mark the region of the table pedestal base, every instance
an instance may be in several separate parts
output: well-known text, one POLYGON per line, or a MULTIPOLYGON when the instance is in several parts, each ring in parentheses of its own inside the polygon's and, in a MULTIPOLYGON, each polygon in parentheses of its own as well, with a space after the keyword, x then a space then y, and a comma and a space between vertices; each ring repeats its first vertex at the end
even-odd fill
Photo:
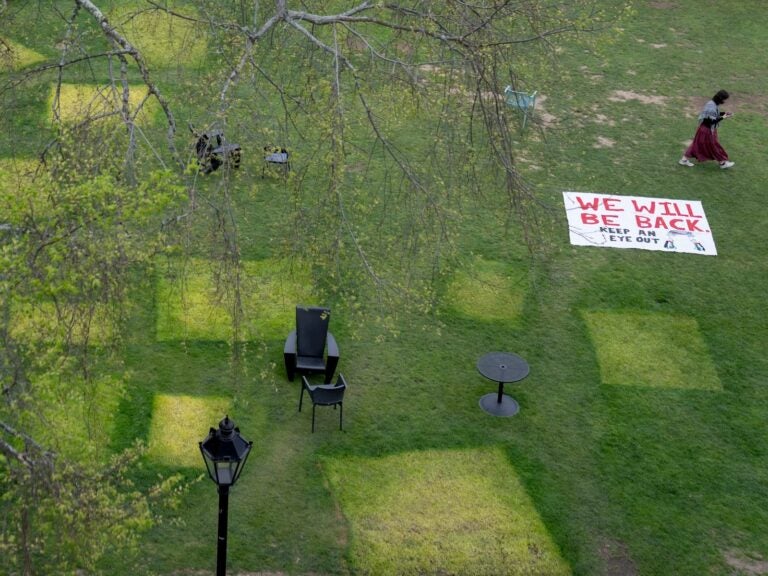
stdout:
POLYGON ((498 393, 489 393, 480 398, 479 404, 482 409, 491 415, 505 417, 512 416, 518 413, 519 409, 519 404, 512 398, 506 395, 502 395, 502 400, 500 404, 498 401, 498 393))

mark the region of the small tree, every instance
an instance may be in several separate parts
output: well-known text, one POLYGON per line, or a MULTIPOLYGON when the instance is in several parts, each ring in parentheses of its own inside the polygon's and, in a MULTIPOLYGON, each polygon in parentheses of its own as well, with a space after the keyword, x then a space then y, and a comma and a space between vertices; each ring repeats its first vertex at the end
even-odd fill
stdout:
MULTIPOLYGON (((182 2, 135 2, 106 11, 93 0, 73 0, 71 13, 60 12, 64 37, 59 60, 14 77, 10 83, 26 81, 39 72, 55 73, 59 88, 69 72, 103 70, 115 99, 111 112, 125 124, 124 174, 134 179, 134 164, 141 156, 183 169, 190 157, 176 141, 187 134, 178 130, 177 117, 192 114, 204 124, 215 123, 247 140, 249 150, 259 150, 265 143, 288 142, 304 156, 304 170, 292 181, 297 199, 294 223, 304 232, 288 244, 295 252, 305 254, 343 285, 369 285, 379 295, 421 296, 450 248, 463 200, 500 191, 491 198, 509 219, 514 219, 527 245, 534 253, 538 249, 537 197, 515 168, 516 144, 502 93, 506 84, 531 85, 553 53, 558 36, 581 35, 604 29, 626 11, 626 2, 607 3, 595 0, 515 0, 392 2, 294 2, 284 0, 226 3, 197 0, 182 2), (206 75, 190 77, 186 103, 169 95, 171 86, 162 87, 168 49, 153 46, 181 27, 185 36, 205 43, 206 75), (165 119, 169 160, 163 160, 137 123, 137 116, 153 100, 165 119), (402 118, 418 124, 423 136, 417 147, 402 138, 402 118), (392 230, 373 239, 363 231, 371 219, 381 220, 380 231, 392 230), (144 85, 142 96, 132 104, 132 81, 144 85), (393 251, 408 255, 406 264, 388 262, 393 251), (153 27, 153 34, 138 34, 141 22, 153 27)), ((213 250, 236 270, 241 253, 227 179, 218 196, 205 196, 221 248, 213 250)), ((200 191, 196 178, 187 179, 192 200, 200 191)), ((178 56, 195 50, 185 44, 178 56)))
MULTIPOLYGON (((0 187, 0 340, 0 455, 3 519, 0 547, 15 571, 26 574, 91 570, 109 541, 131 548, 137 531, 152 521, 146 497, 132 492, 125 470, 135 451, 106 462, 91 458, 90 465, 57 450, 38 414, 61 384, 87 397, 98 366, 90 345, 98 323, 107 325, 118 342, 129 278, 170 243, 200 242, 191 223, 206 217, 224 291, 231 298, 235 333, 241 313, 242 244, 233 194, 239 179, 225 171, 219 180, 202 182, 181 119, 205 126, 216 125, 237 136, 251 153, 267 144, 286 144, 300 161, 285 185, 294 220, 281 245, 312 264, 325 291, 344 290, 350 303, 371 298, 389 312, 409 302, 429 309, 437 275, 451 246, 466 203, 481 200, 496 205, 505 220, 515 222, 531 251, 537 251, 537 197, 515 168, 517 142, 503 99, 504 84, 529 84, 551 54, 558 36, 595 31, 616 20, 626 5, 595 0, 426 0, 418 2, 271 1, 215 2, 211 0, 115 2, 63 1, 0 4, 0 29, 33 29, 38 20, 55 29, 49 48, 59 55, 27 68, 0 67, 0 126, 4 135, 17 132, 14 113, 26 90, 41 92, 51 83, 50 120, 39 141, 24 143, 40 157, 7 188, 0 187), (198 72, 170 64, 154 44, 177 28, 206 45, 198 72), (63 104, 69 87, 80 82, 95 87, 91 106, 75 119, 68 118, 63 104), (164 24, 156 33, 141 36, 138 21, 164 24), (163 125, 141 121, 154 107, 163 125), (18 310, 34 321, 19 325, 18 310)), ((11 57, 15 45, 0 38, 0 58, 11 57)))
POLYGON ((140 452, 138 448, 127 450, 114 457, 105 465, 93 465, 66 459, 45 450, 30 437, 0 422, 0 485, 3 489, 0 507, 3 511, 1 547, 6 573, 30 576, 37 574, 98 574, 98 560, 108 551, 136 554, 139 535, 154 523, 155 517, 150 507, 153 501, 163 500, 165 506, 178 495, 177 477, 159 485, 148 494, 137 491, 129 479, 131 468, 136 467, 140 452))
MULTIPOLYGON (((91 573, 105 551, 131 551, 140 532, 156 519, 150 508, 154 496, 173 496, 176 480, 162 483, 148 493, 140 493, 131 486, 129 471, 141 453, 138 447, 107 458, 97 444, 106 440, 97 433, 98 398, 93 395, 96 380, 119 369, 119 357, 109 353, 118 349, 120 329, 127 300, 126 289, 131 273, 147 265, 165 244, 160 225, 165 208, 177 201, 181 190, 166 173, 154 173, 127 193, 115 175, 119 167, 106 165, 98 167, 86 148, 78 146, 77 162, 71 157, 71 139, 62 136, 48 152, 45 165, 28 164, 29 171, 14 173, 12 187, 0 185, 0 206, 5 219, 0 245, 0 387, 3 401, 0 405, 0 507, 4 521, 0 525, 0 550, 13 574, 70 574, 81 568, 91 573), (49 406, 69 397, 79 398, 84 407, 73 437, 65 437, 48 423, 49 406), (102 340, 97 359, 92 354, 94 338, 102 340)), ((121 381, 113 377, 108 386, 119 391, 121 381)))

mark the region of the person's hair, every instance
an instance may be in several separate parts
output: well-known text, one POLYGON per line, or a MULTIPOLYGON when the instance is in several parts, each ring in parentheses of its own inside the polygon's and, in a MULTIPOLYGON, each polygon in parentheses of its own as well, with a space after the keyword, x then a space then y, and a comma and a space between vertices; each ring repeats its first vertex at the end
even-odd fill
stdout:
POLYGON ((715 95, 714 95, 712 100, 716 103, 715 104, 719 105, 725 102, 729 97, 729 93, 725 90, 720 89, 715 95))

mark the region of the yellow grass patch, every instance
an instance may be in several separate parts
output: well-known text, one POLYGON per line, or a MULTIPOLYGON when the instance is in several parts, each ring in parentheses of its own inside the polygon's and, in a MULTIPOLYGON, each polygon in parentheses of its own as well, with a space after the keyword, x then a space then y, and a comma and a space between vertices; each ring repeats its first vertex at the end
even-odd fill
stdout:
POLYGON ((199 442, 205 439, 211 427, 217 427, 219 422, 230 412, 231 404, 229 398, 217 397, 196 397, 184 395, 175 395, 159 394, 154 397, 152 418, 150 427, 148 445, 148 456, 163 464, 181 467, 204 467, 199 448, 199 442))
POLYGON ((505 263, 478 259, 470 267, 457 271, 447 291, 447 301, 452 308, 463 315, 477 320, 515 322, 520 319, 527 289, 527 275, 521 270, 516 269, 505 263))
POLYGON ((0 44, 0 71, 16 71, 39 63, 45 60, 45 56, 16 42, 3 38, 0 44))
POLYGON ((38 160, 18 158, 0 158, 0 202, 8 199, 17 198, 20 190, 29 188, 37 174, 39 164, 38 160))
MULTIPOLYGON (((72 124, 82 122, 86 120, 106 117, 119 120, 122 107, 122 93, 120 87, 114 88, 108 85, 99 86, 86 84, 62 84, 60 88, 58 103, 59 114, 62 122, 72 124)), ((145 86, 130 86, 129 105, 131 115, 135 114, 138 107, 144 101, 148 92, 145 86)), ((144 104, 137 118, 138 122, 149 121, 158 108, 153 99, 149 99, 144 104)), ((56 86, 52 86, 50 91, 48 108, 50 119, 53 119, 53 111, 56 100, 56 86)))
POLYGON ((334 458, 325 461, 324 468, 342 511, 350 525, 352 538, 351 553, 353 572, 380 576, 409 574, 518 575, 564 576, 571 573, 508 458, 499 449, 466 449, 462 450, 431 450, 403 453, 380 458, 334 458))
POLYGON ((68 335, 72 343, 81 344, 87 343, 93 346, 106 345, 114 336, 114 327, 107 316, 103 305, 97 305, 90 321, 83 317, 85 310, 75 310, 74 306, 62 304, 58 310, 53 302, 40 302, 33 304, 16 305, 13 309, 11 332, 14 337, 20 340, 29 342, 62 341, 64 337, 68 335))
POLYGON ((45 443, 64 456, 82 461, 92 458, 105 459, 112 455, 111 443, 115 417, 124 389, 122 381, 110 376, 99 376, 88 382, 61 382, 61 375, 53 373, 34 380, 42 401, 38 404, 40 420, 33 427, 33 435, 43 439, 45 443))
MULTIPOLYGON (((183 266, 175 277, 164 275, 157 280, 158 306, 156 327, 158 340, 178 340, 231 341, 233 334, 233 319, 234 294, 227 290, 227 283, 222 279, 217 282, 216 276, 217 268, 215 263, 200 259, 192 259, 183 266)), ((314 304, 308 266, 291 266, 283 261, 271 260, 250 261, 243 263, 241 300, 243 315, 241 327, 240 340, 285 338, 295 323, 295 305, 300 304, 314 304)))
POLYGON ((721 390, 722 386, 696 320, 690 317, 656 313, 621 311, 584 311, 582 315, 588 327, 599 363, 602 383, 606 384, 669 388, 721 390))

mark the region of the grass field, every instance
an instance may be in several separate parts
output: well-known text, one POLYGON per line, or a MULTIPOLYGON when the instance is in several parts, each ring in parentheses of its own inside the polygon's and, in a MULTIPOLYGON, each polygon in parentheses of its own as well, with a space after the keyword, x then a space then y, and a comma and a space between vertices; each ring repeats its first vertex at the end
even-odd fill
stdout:
MULTIPOLYGON (((614 42, 597 53, 563 47, 549 74, 525 82, 542 95, 532 125, 518 136, 519 167, 540 200, 545 253, 531 259, 518 230, 496 209, 502 197, 492 189, 466 202, 454 236, 459 252, 437 287, 437 307, 427 314, 408 309, 396 315, 396 329, 365 317, 356 303, 332 292, 311 291, 311 264, 279 260, 294 231, 290 185, 278 177, 261 178, 259 157, 245 159, 234 197, 247 275, 246 321, 237 343, 228 330, 228 303, 212 300, 211 257, 193 248, 186 264, 163 262, 136 283, 123 360, 129 376, 119 395, 97 390, 111 450, 118 450, 141 438, 149 447, 136 483, 148 487, 159 474, 181 472, 191 484, 177 511, 144 535, 140 556, 127 565, 117 556, 104 559, 103 573, 116 576, 205 574, 215 566, 217 496, 195 446, 226 412, 255 445, 241 479, 230 495, 228 559, 231 574, 454 574, 461 575, 754 576, 768 573, 768 263, 765 142, 768 138, 768 12, 763 1, 639 0, 614 42), (570 246, 562 198, 563 190, 702 201, 719 255, 715 256, 570 246), (321 296, 334 311, 331 327, 341 348, 340 370, 349 381, 341 433, 335 411, 318 408, 316 433, 310 434, 310 411, 297 412, 299 385, 286 380, 281 351, 295 304, 321 296), (720 139, 737 165, 722 171, 713 163, 687 168, 676 163, 695 130, 698 110, 721 87, 733 94, 725 107, 736 115, 721 126, 720 139), (475 371, 476 358, 493 349, 515 352, 530 362, 530 377, 506 389, 522 406, 514 418, 493 418, 479 409, 478 398, 496 387, 475 371)), ((6 134, 0 146, 0 187, 13 186, 15 167, 34 155, 37 126, 47 126, 49 91, 19 95, 18 116, 1 120, 6 134)), ((173 32, 193 58, 187 70, 154 54, 155 64, 181 79, 167 91, 176 97, 206 74, 201 42, 183 27, 173 32)), ((22 58, 31 63, 48 56, 40 30, 30 34, 22 58)), ((206 115, 201 95, 192 93, 183 108, 190 119, 206 115)), ((296 151, 297 165, 311 161, 309 149, 296 151)), ((362 222, 369 235, 393 233, 362 222)), ((232 125, 232 132, 247 139, 245 126, 232 125)), ((249 142, 251 152, 272 126, 249 142)))

